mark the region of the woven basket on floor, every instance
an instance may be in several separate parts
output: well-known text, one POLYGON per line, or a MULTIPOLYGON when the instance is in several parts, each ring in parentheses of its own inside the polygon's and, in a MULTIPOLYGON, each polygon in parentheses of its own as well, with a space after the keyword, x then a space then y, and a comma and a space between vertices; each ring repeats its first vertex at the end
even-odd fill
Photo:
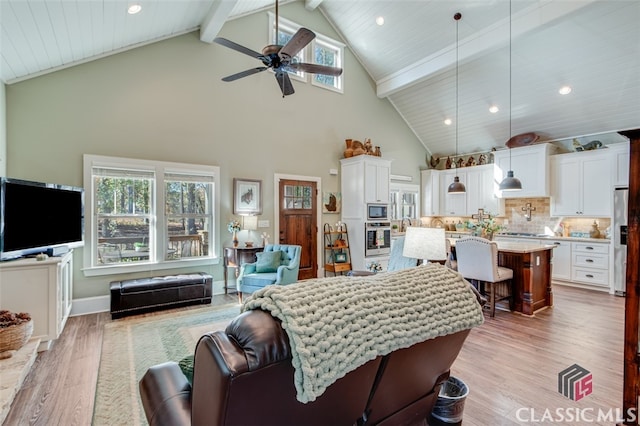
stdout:
POLYGON ((19 350, 30 338, 33 332, 33 320, 29 320, 29 321, 8 327, 4 328, 0 328, 0 359, 7 358, 13 355, 13 351, 19 350))

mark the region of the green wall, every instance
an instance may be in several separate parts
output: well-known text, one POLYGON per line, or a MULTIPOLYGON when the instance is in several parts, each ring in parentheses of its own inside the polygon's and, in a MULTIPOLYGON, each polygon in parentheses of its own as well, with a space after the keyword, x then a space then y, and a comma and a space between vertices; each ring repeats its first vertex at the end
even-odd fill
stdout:
MULTIPOLYGON (((221 166, 221 228, 227 245, 231 237, 223 231, 232 213, 232 179, 236 177, 263 180, 263 219, 273 220, 273 173, 321 177, 323 192, 340 190, 339 176, 329 175, 329 168, 338 169, 346 138, 362 140, 368 138, 381 147, 384 158, 392 159, 392 173, 413 176, 413 183, 419 183, 419 168, 425 166, 426 151, 388 101, 376 97, 374 83, 349 50, 345 50, 344 95, 294 80, 295 94, 283 99, 273 74, 265 72, 230 83, 221 82, 221 77, 261 65, 258 61, 219 45, 200 42, 198 31, 6 86, 7 152, 7 176, 27 179, 82 186, 82 154, 90 154, 216 165, 221 166)), ((258 51, 267 43, 268 17, 265 11, 226 23, 219 35, 258 51)), ((108 295, 108 282, 125 276, 85 277, 82 271, 82 248, 75 251, 74 298, 108 295)), ((281 16, 335 39, 341 39, 320 13, 307 11, 300 2, 281 7, 281 16)), ((222 266, 216 265, 202 270, 213 274, 215 280, 222 280, 222 266)), ((329 215, 322 222, 335 222, 337 217, 329 215)), ((266 230, 273 236, 273 228, 266 230)))

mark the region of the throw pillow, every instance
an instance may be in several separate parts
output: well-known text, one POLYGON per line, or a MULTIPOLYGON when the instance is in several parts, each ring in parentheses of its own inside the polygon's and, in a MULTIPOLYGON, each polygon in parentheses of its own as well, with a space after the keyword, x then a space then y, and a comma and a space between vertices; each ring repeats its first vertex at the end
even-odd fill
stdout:
POLYGON ((190 355, 180 360, 178 364, 180 368, 190 384, 192 384, 193 380, 194 360, 194 355, 190 355))
POLYGON ((256 253, 257 258, 256 267, 256 272, 261 273, 276 272, 278 267, 281 263, 282 251, 278 251, 266 252, 260 252, 256 253))

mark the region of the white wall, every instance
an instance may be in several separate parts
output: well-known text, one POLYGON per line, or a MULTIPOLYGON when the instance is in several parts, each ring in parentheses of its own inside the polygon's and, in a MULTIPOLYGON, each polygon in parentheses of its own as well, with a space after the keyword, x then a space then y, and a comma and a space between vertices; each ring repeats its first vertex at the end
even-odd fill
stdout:
POLYGON ((0 83, 0 176, 6 176, 7 172, 7 167, 6 163, 7 155, 7 144, 6 121, 6 91, 4 83, 0 83))
MULTIPOLYGON (((230 83, 221 82, 221 77, 261 65, 258 61, 219 45, 201 43, 196 32, 6 86, 7 112, 8 176, 82 186, 82 155, 86 153, 114 156, 217 165, 221 167, 221 229, 231 217, 233 177, 263 180, 263 217, 273 223, 273 174, 278 173, 320 177, 324 191, 339 191, 341 178, 329 174, 329 168, 338 169, 346 138, 363 140, 369 138, 382 149, 383 157, 392 159, 392 173, 412 176, 419 183, 419 167, 425 167, 426 151, 387 100, 376 98, 374 84, 352 54, 346 49, 344 95, 297 81, 293 82, 296 93, 283 99, 273 73, 265 72, 230 83)), ((267 43, 267 12, 262 12, 226 23, 220 35, 258 51, 267 43)), ((107 295, 109 281, 126 277, 86 278, 82 273, 82 252, 76 249, 74 298, 107 295)), ((331 37, 339 38, 320 13, 307 11, 300 2, 281 7, 280 15, 331 37)), ((214 275, 214 280, 222 280, 222 266, 201 269, 214 275)), ((322 222, 336 222, 336 215, 327 215, 322 222)))

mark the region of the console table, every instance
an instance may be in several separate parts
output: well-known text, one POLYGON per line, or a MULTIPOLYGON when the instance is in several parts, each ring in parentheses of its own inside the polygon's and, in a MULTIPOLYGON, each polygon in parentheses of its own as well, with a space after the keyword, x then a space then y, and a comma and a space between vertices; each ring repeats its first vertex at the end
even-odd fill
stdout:
POLYGON ((225 247, 224 250, 224 286, 225 294, 228 294, 228 268, 235 268, 235 278, 238 277, 240 266, 244 263, 252 263, 257 260, 256 253, 263 251, 263 247, 225 247))

